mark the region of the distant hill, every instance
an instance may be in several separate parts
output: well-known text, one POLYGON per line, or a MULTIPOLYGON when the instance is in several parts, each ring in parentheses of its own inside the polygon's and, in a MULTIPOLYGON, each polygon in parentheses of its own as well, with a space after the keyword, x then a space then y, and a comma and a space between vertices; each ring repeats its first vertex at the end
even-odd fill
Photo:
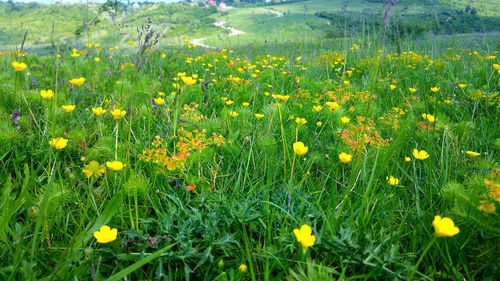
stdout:
MULTIPOLYGON (((206 1, 198 1, 194 3, 137 3, 125 1, 110 1, 106 4, 95 3, 73 4, 62 4, 42 5, 38 3, 0 2, 0 47, 6 49, 20 45, 26 33, 25 45, 29 48, 68 48, 82 46, 84 42, 92 41, 113 45, 126 45, 137 38, 137 28, 149 18, 156 31, 165 35, 160 43, 164 45, 174 45, 183 44, 185 36, 212 46, 240 46, 248 44, 264 44, 270 42, 304 42, 349 37, 375 36, 383 31, 384 11, 386 7, 382 0, 324 0, 290 1, 278 3, 271 1, 231 1, 224 1, 235 8, 224 8, 208 5, 206 1), (240 31, 238 35, 230 36, 229 27, 240 31), (212 25, 214 22, 223 22, 226 29, 212 25)), ((389 19, 391 26, 387 36, 394 38, 414 38, 428 34, 454 34, 496 32, 500 31, 500 8, 496 0, 469 1, 465 0, 400 0, 394 7, 389 19)))

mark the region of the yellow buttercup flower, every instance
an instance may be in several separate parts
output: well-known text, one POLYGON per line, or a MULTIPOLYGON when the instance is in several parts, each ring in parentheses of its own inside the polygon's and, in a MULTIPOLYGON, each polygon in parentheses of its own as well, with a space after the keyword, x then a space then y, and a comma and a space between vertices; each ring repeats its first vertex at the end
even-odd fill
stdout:
POLYGON ((229 99, 230 100, 228 100, 224 103, 227 105, 231 105, 235 102, 234 101, 229 99))
POLYGON ((234 118, 238 116, 239 115, 238 112, 234 111, 231 111, 230 114, 230 116, 234 118))
POLYGON ((390 90, 392 91, 396 89, 397 87, 395 85, 391 84, 389 87, 390 90))
POLYGON ((462 89, 466 88, 467 84, 460 83, 459 85, 458 83, 458 87, 461 89, 462 89))
POLYGON ((421 115, 423 119, 428 121, 430 123, 434 123, 436 120, 435 116, 431 114, 424 113, 421 115))
POLYGON ((73 112, 76 107, 77 106, 73 105, 69 104, 70 105, 62 105, 61 108, 68 113, 69 113, 73 112))
POLYGON ((242 106, 247 107, 251 104, 248 102, 244 102, 243 101, 242 106))
POLYGON ((435 235, 439 237, 452 237, 459 233, 460 231, 458 227, 456 227, 454 223, 451 219, 447 217, 441 218, 441 216, 437 215, 436 215, 432 223, 433 226, 435 231, 435 235))
POLYGON ((126 114, 126 111, 116 108, 110 112, 114 119, 115 120, 119 120, 124 118, 126 114))
POLYGON ((411 158, 407 156, 404 157, 404 162, 410 162, 411 160, 411 158))
POLYGON ((86 80, 84 77, 78 77, 80 78, 76 78, 69 80, 70 84, 74 86, 80 86, 84 84, 86 80))
POLYGON ((92 108, 92 111, 94 115, 99 116, 101 116, 107 111, 105 110, 101 107, 95 107, 97 108, 92 108))
POLYGON ((303 224, 300 229, 294 229, 293 232, 298 242, 301 244, 304 251, 308 248, 313 246, 314 245, 316 241, 316 237, 312 234, 312 230, 310 226, 306 224, 303 224))
POLYGON ((247 265, 245 264, 240 264, 238 268, 238 269, 241 273, 245 273, 248 269, 247 265))
POLYGON ((99 230, 94 232, 93 235, 96 239, 98 243, 102 243, 103 244, 111 242, 117 239, 117 229, 115 228, 111 229, 110 227, 106 225, 102 225, 99 230))
POLYGON ((68 141, 69 140, 61 137, 56 137, 58 138, 52 138, 49 142, 50 145, 58 150, 62 150, 63 149, 67 146, 68 141))
POLYGON ((26 63, 22 63, 15 61, 13 63, 12 61, 12 66, 16 72, 20 72, 25 70, 27 68, 27 64, 26 63))
POLYGON ((289 95, 282 95, 278 94, 274 96, 275 98, 276 99, 280 101, 286 102, 290 97, 289 95))
POLYGON ((417 88, 410 87, 410 88, 407 89, 411 92, 409 93, 413 93, 411 94, 415 93, 417 90, 417 88))
POLYGON ((319 121, 315 124, 319 127, 322 126, 322 122, 320 121, 319 121))
POLYGON ((115 160, 110 162, 111 161, 106 162, 106 165, 110 170, 115 171, 120 171, 126 166, 120 161, 115 160))
POLYGON ((42 98, 47 100, 52 98, 54 95, 53 91, 51 90, 41 90, 40 93, 40 95, 42 98))
POLYGON ((265 117, 265 115, 264 114, 256 113, 255 114, 255 118, 257 119, 261 119, 265 117))
POLYGON ((82 171, 88 179, 89 178, 93 176, 97 177, 101 176, 106 172, 105 167, 98 162, 96 161, 90 161, 84 168, 82 171))
POLYGON ((386 178, 388 184, 392 186, 395 186, 399 184, 399 179, 395 177, 394 178, 391 174, 391 176, 387 177, 386 178))
POLYGON ((318 112, 320 112, 323 108, 323 106, 317 105, 315 106, 313 106, 313 111, 318 112))
POLYGON ((424 160, 428 158, 429 156, 429 154, 424 150, 420 150, 420 151, 416 149, 414 149, 412 154, 413 154, 414 157, 419 160, 424 160))
POLYGON ((308 151, 308 147, 303 144, 305 143, 301 142, 295 142, 293 145, 293 149, 295 153, 297 156, 301 156, 305 155, 308 151))
POLYGON ((339 160, 343 163, 348 163, 352 161, 352 155, 350 154, 348 154, 344 152, 343 152, 338 155, 339 160))
POLYGON ((160 97, 156 98, 153 99, 155 104, 159 106, 163 105, 165 102, 166 101, 162 98, 160 97))
POLYGON ((340 107, 340 106, 337 102, 333 102, 329 101, 331 102, 326 102, 326 104, 329 108, 329 109, 333 111, 339 109, 340 107))
POLYGON ((303 125, 307 123, 307 120, 304 118, 296 117, 295 121, 299 127, 300 126, 303 125))
POLYGON ((466 151, 465 153, 470 157, 476 157, 481 155, 482 154, 474 151, 466 151))
POLYGON ((431 87, 431 91, 435 93, 439 92, 440 88, 435 86, 436 87, 431 87))
POLYGON ((342 124, 348 124, 350 122, 350 118, 349 118, 345 116, 342 116, 340 120, 342 124))
POLYGON ((344 80, 343 83, 344 86, 350 86, 351 85, 350 81, 346 80, 344 80))
POLYGON ((182 76, 181 79, 187 86, 191 86, 195 84, 197 80, 190 76, 182 76))

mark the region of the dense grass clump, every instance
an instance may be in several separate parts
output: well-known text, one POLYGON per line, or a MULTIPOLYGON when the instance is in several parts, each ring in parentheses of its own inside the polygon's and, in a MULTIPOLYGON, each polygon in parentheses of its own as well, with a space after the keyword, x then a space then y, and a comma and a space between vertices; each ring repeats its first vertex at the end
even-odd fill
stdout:
POLYGON ((309 51, 307 45, 281 52, 275 50, 205 50, 191 45, 174 50, 148 49, 140 69, 136 65, 136 50, 86 44, 86 48, 49 56, 10 52, 0 53, 0 155, 2 187, 0 201, 0 280, 120 280, 126 276, 129 280, 250 280, 417 279, 493 279, 498 272, 499 206, 499 116, 500 68, 497 50, 433 49, 407 49, 400 53, 379 49, 370 43, 357 42, 345 48, 309 51))

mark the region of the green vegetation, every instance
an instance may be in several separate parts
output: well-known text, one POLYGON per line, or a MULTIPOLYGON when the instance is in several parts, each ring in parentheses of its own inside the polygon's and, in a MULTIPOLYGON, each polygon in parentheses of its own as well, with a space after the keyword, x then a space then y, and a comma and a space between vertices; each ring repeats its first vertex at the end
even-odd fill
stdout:
MULTIPOLYGON (((407 9, 408 18, 391 17, 391 28, 386 32, 374 21, 362 28, 358 19, 338 20, 334 15, 342 12, 339 1, 316 0, 268 6, 249 4, 225 11, 191 5, 145 5, 136 10, 93 6, 95 12, 72 18, 83 6, 37 6, 29 10, 23 3, 10 19, 0 18, 7 43, 0 52, 0 194, 0 280, 400 280, 495 280, 499 272, 500 144, 500 45, 497 34, 448 34, 440 21, 420 33, 418 27, 408 27, 431 6, 403 0, 395 9, 407 9), (53 33, 47 20, 26 25, 22 15, 38 15, 38 20, 50 12, 69 19, 67 24, 58 23, 53 33), (17 37, 3 24, 11 22, 29 30, 24 51, 18 50, 24 31, 17 37), (197 47, 191 40, 197 38, 210 45, 223 48, 197 47), (232 37, 229 26, 246 32, 232 37), (213 23, 223 21, 227 24, 217 28, 213 23)), ((374 1, 352 1, 345 13, 372 13, 361 6, 380 5, 374 1)), ((462 4, 441 1, 435 15, 462 4)), ((495 7, 486 0, 471 19, 495 7)), ((0 9, 13 8, 0 3, 0 9)))

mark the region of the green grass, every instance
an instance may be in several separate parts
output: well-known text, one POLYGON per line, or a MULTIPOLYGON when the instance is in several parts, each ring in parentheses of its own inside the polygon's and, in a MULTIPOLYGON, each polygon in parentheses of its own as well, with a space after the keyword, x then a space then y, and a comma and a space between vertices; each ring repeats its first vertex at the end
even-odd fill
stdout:
MULTIPOLYGON (((113 45, 89 48, 78 58, 71 57, 71 51, 61 51, 62 57, 2 53, 0 64, 0 119, 0 179, 4 182, 0 202, 0 280, 114 280, 127 279, 216 280, 453 279, 494 279, 498 266, 497 242, 500 234, 497 211, 487 213, 478 208, 487 203, 500 208, 492 190, 498 190, 499 120, 499 73, 494 68, 500 48, 491 37, 483 37, 464 45, 460 38, 401 42, 402 54, 395 53, 396 46, 352 39, 295 43, 272 42, 268 44, 218 52, 185 46, 146 51, 148 59, 140 70, 126 64, 136 62, 135 49, 109 50, 113 45), (432 224, 435 214, 450 217, 461 231, 451 238, 436 238, 432 224), (119 172, 106 168, 101 176, 87 176, 82 172, 92 160, 102 164, 116 159, 127 165, 119 172), (303 252, 292 231, 304 224, 310 225, 316 238, 315 245, 303 252), (92 234, 105 224, 118 229, 118 238, 108 244, 99 244, 92 234), (196 75, 204 81, 188 87, 176 77, 179 72, 196 75), (48 144, 54 137, 68 138, 68 145, 59 151, 48 144), (296 156, 292 147, 295 141, 303 141, 309 150, 304 156, 296 156), (411 155, 414 148, 426 150, 431 156, 422 162, 411 155), (28 70, 15 73, 11 61, 27 62, 28 70), (116 108, 127 111, 123 120, 114 120, 109 112, 116 108), (55 95, 51 100, 41 100, 41 89, 54 89, 55 95), (69 79, 83 76, 87 81, 81 86, 70 86, 69 79), (352 155, 352 162, 340 163, 338 156, 342 151, 352 155), (159 97, 158 91, 164 93, 164 105, 153 106, 152 99, 159 97), (91 108, 101 106, 108 110, 102 117, 93 114, 91 108), (75 112, 67 113, 61 109, 62 104, 76 104, 75 112), (433 114, 438 121, 429 124, 422 117, 422 113, 433 114), (160 158, 148 159, 148 150, 159 149, 160 158), (400 179, 397 187, 387 184, 389 175, 400 179), (291 96, 285 103, 272 97, 278 94, 291 96), (327 102, 338 101, 340 109, 330 110, 327 102), (298 127, 295 117, 305 118, 307 123, 298 127), (473 158, 464 153, 469 150, 481 153, 473 158), (339 121, 343 116, 351 118, 347 125, 339 121), (254 113, 264 113, 264 119, 255 119, 254 113), (312 109, 317 104, 324 107, 318 113, 312 109), (359 44, 359 50, 349 50, 353 43, 359 44), (412 95, 408 90, 409 86, 419 89, 412 95), (239 271, 240 264, 248 266, 246 272, 239 271), (430 89, 436 85, 441 89, 434 94, 430 89), (245 79, 241 84, 229 77, 245 79)), ((274 19, 285 25, 287 17, 274 19)))

